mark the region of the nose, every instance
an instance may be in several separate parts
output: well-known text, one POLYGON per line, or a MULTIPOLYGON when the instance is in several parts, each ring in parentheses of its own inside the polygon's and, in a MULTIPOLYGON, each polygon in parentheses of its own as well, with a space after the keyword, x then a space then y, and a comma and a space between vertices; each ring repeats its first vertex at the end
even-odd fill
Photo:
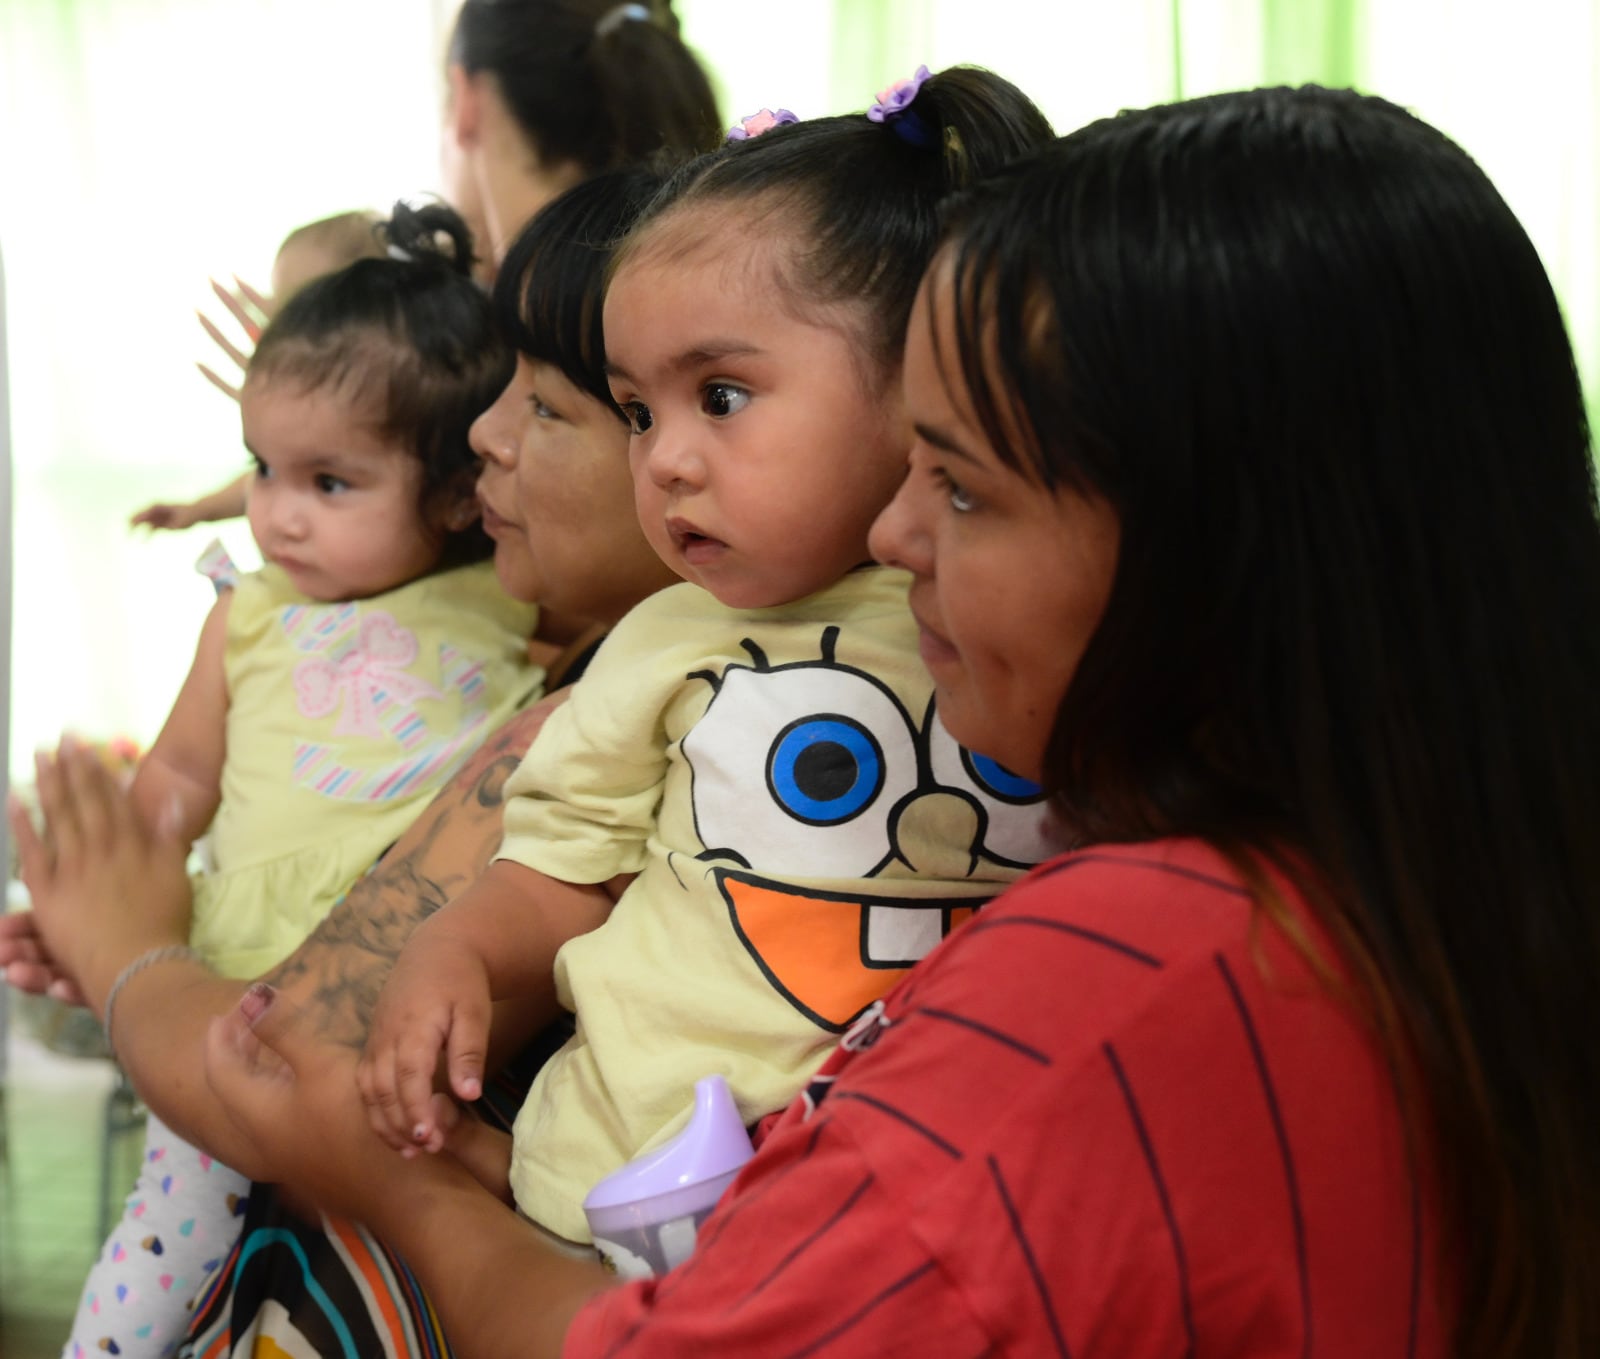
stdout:
POLYGON ((654 485, 661 490, 702 488, 706 479, 705 459, 697 452, 693 430, 664 428, 659 423, 645 435, 637 438, 633 442, 643 460, 644 469, 654 485))
POLYGON ((252 495, 253 504, 271 539, 281 542, 298 540, 305 537, 307 522, 301 497, 280 487, 272 487, 271 491, 261 485, 252 495))
POLYGON ((902 568, 920 576, 931 576, 933 564, 932 538, 921 512, 925 492, 918 490, 918 474, 914 470, 902 480, 894 496, 878 515, 869 533, 869 549, 876 560, 883 564, 902 568))
POLYGON ((492 405, 475 419, 469 429, 469 444, 475 454, 486 463, 509 469, 515 465, 519 440, 513 409, 518 403, 516 393, 509 386, 492 405))

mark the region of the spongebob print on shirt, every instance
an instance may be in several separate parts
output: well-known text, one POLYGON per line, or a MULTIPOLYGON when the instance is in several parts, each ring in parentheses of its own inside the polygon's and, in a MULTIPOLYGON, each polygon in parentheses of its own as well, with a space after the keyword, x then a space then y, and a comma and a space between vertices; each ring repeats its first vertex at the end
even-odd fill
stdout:
POLYGON ((557 995, 577 1017, 577 1034, 540 1072, 515 1128, 512 1185, 521 1211, 563 1237, 588 1239, 580 1202, 590 1186, 681 1128, 700 1077, 722 1074, 748 1123, 787 1105, 851 1022, 996 892, 1054 850, 1040 792, 982 756, 962 750, 940 724, 900 571, 869 567, 802 601, 768 610, 730 610, 694 585, 673 586, 640 605, 614 629, 568 702, 553 713, 508 787, 502 856, 568 883, 596 883, 635 873, 602 926, 565 944, 556 958, 557 995))
POLYGON ((1050 853, 1045 804, 1038 786, 959 746, 939 722, 933 698, 915 720, 892 689, 871 674, 835 661, 837 626, 823 629, 819 658, 773 666, 754 640, 742 639, 752 664, 701 675, 716 691, 707 712, 681 742, 690 769, 695 826, 737 935, 772 985, 815 1024, 838 1033, 976 908, 972 897, 909 897, 882 873, 893 865, 923 876, 964 879, 983 861, 1016 869, 1032 866, 1050 853), (860 878, 860 891, 829 891, 793 885, 793 879, 860 878))

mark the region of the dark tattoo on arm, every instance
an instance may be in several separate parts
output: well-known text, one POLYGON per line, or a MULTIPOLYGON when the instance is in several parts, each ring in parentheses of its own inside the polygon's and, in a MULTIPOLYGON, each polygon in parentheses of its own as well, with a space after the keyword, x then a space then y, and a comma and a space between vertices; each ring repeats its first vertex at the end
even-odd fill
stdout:
POLYGON ((324 1039, 359 1050, 365 1046, 373 1006, 394 962, 413 930, 478 876, 500 845, 504 787, 537 730, 539 715, 531 711, 520 714, 499 729, 423 811, 411 829, 348 893, 294 953, 269 974, 266 980, 296 995, 324 1039))

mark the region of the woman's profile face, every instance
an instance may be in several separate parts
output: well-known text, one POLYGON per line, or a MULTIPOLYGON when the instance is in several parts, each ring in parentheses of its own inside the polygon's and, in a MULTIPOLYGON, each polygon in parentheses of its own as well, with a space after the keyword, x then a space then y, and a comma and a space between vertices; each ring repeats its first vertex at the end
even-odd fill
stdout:
POLYGON ((470 443, 483 461, 477 488, 485 527, 495 542, 495 570, 504 588, 515 598, 540 604, 565 616, 611 623, 649 594, 676 580, 647 544, 634 510, 627 429, 614 410, 574 384, 554 365, 520 356, 513 377, 499 399, 473 424, 470 443))
POLYGON ((915 432, 907 478, 872 530, 871 545, 877 559, 911 570, 910 604, 919 626, 921 655, 935 682, 938 707, 945 726, 962 744, 1037 782, 1041 777, 1044 752, 1062 698, 1106 607, 1120 549, 1118 518, 1105 501, 1066 490, 1050 491, 1002 463, 975 416, 954 357, 957 351, 946 271, 935 265, 911 315, 904 364, 904 403, 915 432))

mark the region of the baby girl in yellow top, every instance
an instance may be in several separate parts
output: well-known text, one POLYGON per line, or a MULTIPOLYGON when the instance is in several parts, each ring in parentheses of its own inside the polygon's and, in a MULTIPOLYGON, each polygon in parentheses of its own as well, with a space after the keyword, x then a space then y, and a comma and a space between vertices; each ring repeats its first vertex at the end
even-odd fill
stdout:
POLYGON ((909 437, 898 395, 902 333, 947 194, 1050 136, 1047 121, 1012 85, 986 72, 960 68, 920 78, 868 114, 799 122, 789 115, 681 171, 618 248, 603 303, 604 342, 612 399, 628 422, 637 507, 651 545, 685 581, 640 604, 612 632, 568 703, 552 716, 509 785, 502 854, 479 881, 415 932, 380 999, 359 1078, 379 1133, 394 1146, 440 1146, 432 1077, 442 1050, 456 1096, 479 1093, 491 1000, 520 995, 540 1019, 571 1009, 577 1032, 541 1071, 516 1123, 509 1185, 521 1211, 561 1238, 588 1240, 581 1200, 594 1183, 683 1126, 699 1076, 723 1074, 747 1123, 788 1104, 853 1019, 998 888, 1051 851, 1038 789, 952 740, 939 722, 901 572, 870 565, 867 531, 902 479, 909 437))
MULTIPOLYGON (((471 247, 464 227, 449 209, 398 207, 388 230, 395 256, 365 259, 306 285, 278 313, 261 337, 240 395, 244 442, 252 460, 246 514, 265 566, 241 576, 217 550, 203 564, 221 588, 170 716, 134 775, 131 798, 148 821, 173 828, 186 844, 208 830, 212 869, 196 877, 192 948, 224 976, 253 977, 276 965, 300 943, 489 732, 540 691, 542 674, 528 666, 526 645, 538 611, 509 599, 496 582, 474 495, 477 465, 467 439, 469 425, 504 385, 512 359, 470 274, 471 247)), ((170 1354, 186 1328, 189 1301, 233 1241, 246 1181, 150 1117, 139 1181, 85 1286, 67 1353, 170 1354)), ((117 983, 106 1000, 105 1024, 112 1037, 117 983)))

